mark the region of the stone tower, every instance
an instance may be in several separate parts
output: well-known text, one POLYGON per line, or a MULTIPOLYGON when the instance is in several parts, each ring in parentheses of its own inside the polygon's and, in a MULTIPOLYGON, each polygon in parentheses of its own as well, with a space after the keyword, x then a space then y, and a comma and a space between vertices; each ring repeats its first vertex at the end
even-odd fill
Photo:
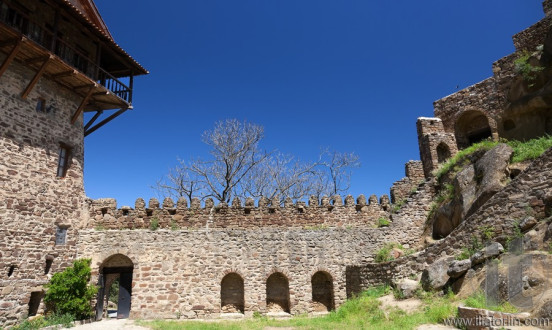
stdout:
POLYGON ((53 273, 69 265, 79 255, 76 247, 78 223, 82 220, 85 197, 83 182, 84 138, 114 118, 132 107, 133 77, 148 73, 114 41, 92 0, 0 0, 0 273, 0 325, 9 325, 26 316, 36 314, 42 307, 43 285, 53 273))

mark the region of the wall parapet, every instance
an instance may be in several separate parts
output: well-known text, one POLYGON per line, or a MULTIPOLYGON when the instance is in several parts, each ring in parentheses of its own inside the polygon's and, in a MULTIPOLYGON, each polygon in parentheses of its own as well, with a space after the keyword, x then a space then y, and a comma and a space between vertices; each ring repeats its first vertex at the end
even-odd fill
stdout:
POLYGON ((379 218, 389 219, 391 207, 389 197, 384 194, 379 201, 377 196, 373 195, 368 198, 361 194, 356 200, 350 195, 343 198, 337 195, 330 197, 324 197, 320 200, 314 197, 309 198, 308 203, 301 201, 294 202, 288 198, 282 204, 278 198, 271 200, 264 198, 259 199, 256 204, 252 198, 246 198, 244 205, 241 199, 235 198, 230 205, 223 202, 216 205, 213 199, 209 198, 204 201, 203 206, 199 198, 193 198, 189 204, 187 198, 180 197, 175 204, 173 198, 165 198, 161 204, 156 198, 151 198, 147 205, 144 199, 140 198, 136 200, 134 209, 129 206, 117 207, 117 201, 111 198, 88 200, 89 214, 89 220, 84 227, 90 228, 113 229, 133 229, 157 227, 162 228, 245 228, 276 227, 308 227, 313 226, 336 227, 375 227, 379 218))

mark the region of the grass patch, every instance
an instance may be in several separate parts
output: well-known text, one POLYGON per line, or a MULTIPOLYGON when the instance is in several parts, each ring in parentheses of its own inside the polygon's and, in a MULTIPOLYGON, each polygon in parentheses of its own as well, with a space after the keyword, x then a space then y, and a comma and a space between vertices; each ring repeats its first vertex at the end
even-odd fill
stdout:
POLYGON ((504 302, 499 304, 492 304, 486 300, 486 296, 484 292, 479 290, 477 291, 465 300, 465 305, 468 307, 484 309, 487 309, 500 312, 511 313, 516 313, 518 312, 517 308, 508 302, 504 302))
POLYGON ((377 221, 377 227, 386 227, 390 225, 390 221, 387 219, 383 217, 379 217, 377 221))
POLYGON ((516 140, 505 142, 514 149, 514 154, 512 159, 512 163, 516 163, 535 159, 542 155, 546 150, 552 147, 552 136, 547 135, 540 138, 527 141, 526 142, 514 141, 516 140))
POLYGON ((496 146, 499 143, 494 141, 488 140, 484 140, 460 151, 441 166, 434 174, 439 182, 444 176, 452 171, 455 172, 459 171, 467 162, 469 156, 476 152, 484 150, 486 151, 496 146))
POLYGON ((401 208, 406 204, 406 200, 404 199, 400 199, 402 200, 396 201, 396 203, 392 204, 392 207, 391 212, 394 213, 398 213, 401 208))
POLYGON ((469 246, 465 247, 463 247, 460 254, 455 257, 456 260, 461 260, 470 259, 472 255, 473 255, 484 247, 483 245, 476 236, 472 236, 469 246))
POLYGON ((158 229, 159 229, 159 219, 156 217, 154 217, 153 219, 152 217, 149 227, 150 230, 154 231, 158 229))
POLYGON ((423 300, 424 304, 423 308, 417 312, 407 313, 398 309, 393 309, 386 312, 381 309, 381 302, 376 299, 390 293, 392 288, 385 286, 372 288, 345 302, 339 309, 321 317, 296 316, 288 320, 275 320, 262 316, 241 321, 202 322, 188 321, 184 322, 172 321, 139 321, 140 325, 162 330, 201 329, 207 330, 216 329, 263 329, 267 327, 293 327, 299 329, 390 329, 403 330, 414 329, 422 324, 435 324, 440 323, 449 318, 456 316, 455 296, 448 295, 441 297, 437 297, 430 294, 423 300))
POLYGON ((405 249, 401 244, 391 242, 393 243, 387 243, 380 249, 376 252, 375 261, 377 263, 379 263, 391 261, 395 259, 391 254, 391 251, 396 248, 403 251, 405 256, 412 254, 415 252, 413 249, 405 249))
POLYGON ((45 317, 39 316, 31 320, 26 319, 21 324, 17 325, 12 328, 14 330, 25 330, 38 329, 50 326, 57 325, 61 325, 66 328, 74 327, 73 326, 74 317, 69 314, 52 314, 45 317))

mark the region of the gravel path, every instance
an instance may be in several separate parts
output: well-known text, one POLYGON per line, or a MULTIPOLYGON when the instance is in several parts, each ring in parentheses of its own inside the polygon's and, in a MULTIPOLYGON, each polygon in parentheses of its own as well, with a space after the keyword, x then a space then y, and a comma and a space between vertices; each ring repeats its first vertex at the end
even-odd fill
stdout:
POLYGON ((139 326, 134 324, 133 320, 125 319, 111 319, 109 320, 105 320, 77 326, 71 329, 86 330, 147 330, 150 329, 145 327, 139 326))

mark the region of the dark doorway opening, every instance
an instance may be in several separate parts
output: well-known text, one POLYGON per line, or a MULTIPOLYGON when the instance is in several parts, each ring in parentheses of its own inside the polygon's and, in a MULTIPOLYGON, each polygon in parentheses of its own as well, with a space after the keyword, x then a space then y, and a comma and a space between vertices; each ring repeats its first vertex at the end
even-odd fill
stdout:
POLYGON ((100 268, 98 299, 96 309, 96 317, 99 321, 105 314, 109 317, 115 317, 119 319, 129 317, 131 308, 132 285, 133 271, 133 263, 128 257, 119 254, 110 257, 105 261, 100 268))

